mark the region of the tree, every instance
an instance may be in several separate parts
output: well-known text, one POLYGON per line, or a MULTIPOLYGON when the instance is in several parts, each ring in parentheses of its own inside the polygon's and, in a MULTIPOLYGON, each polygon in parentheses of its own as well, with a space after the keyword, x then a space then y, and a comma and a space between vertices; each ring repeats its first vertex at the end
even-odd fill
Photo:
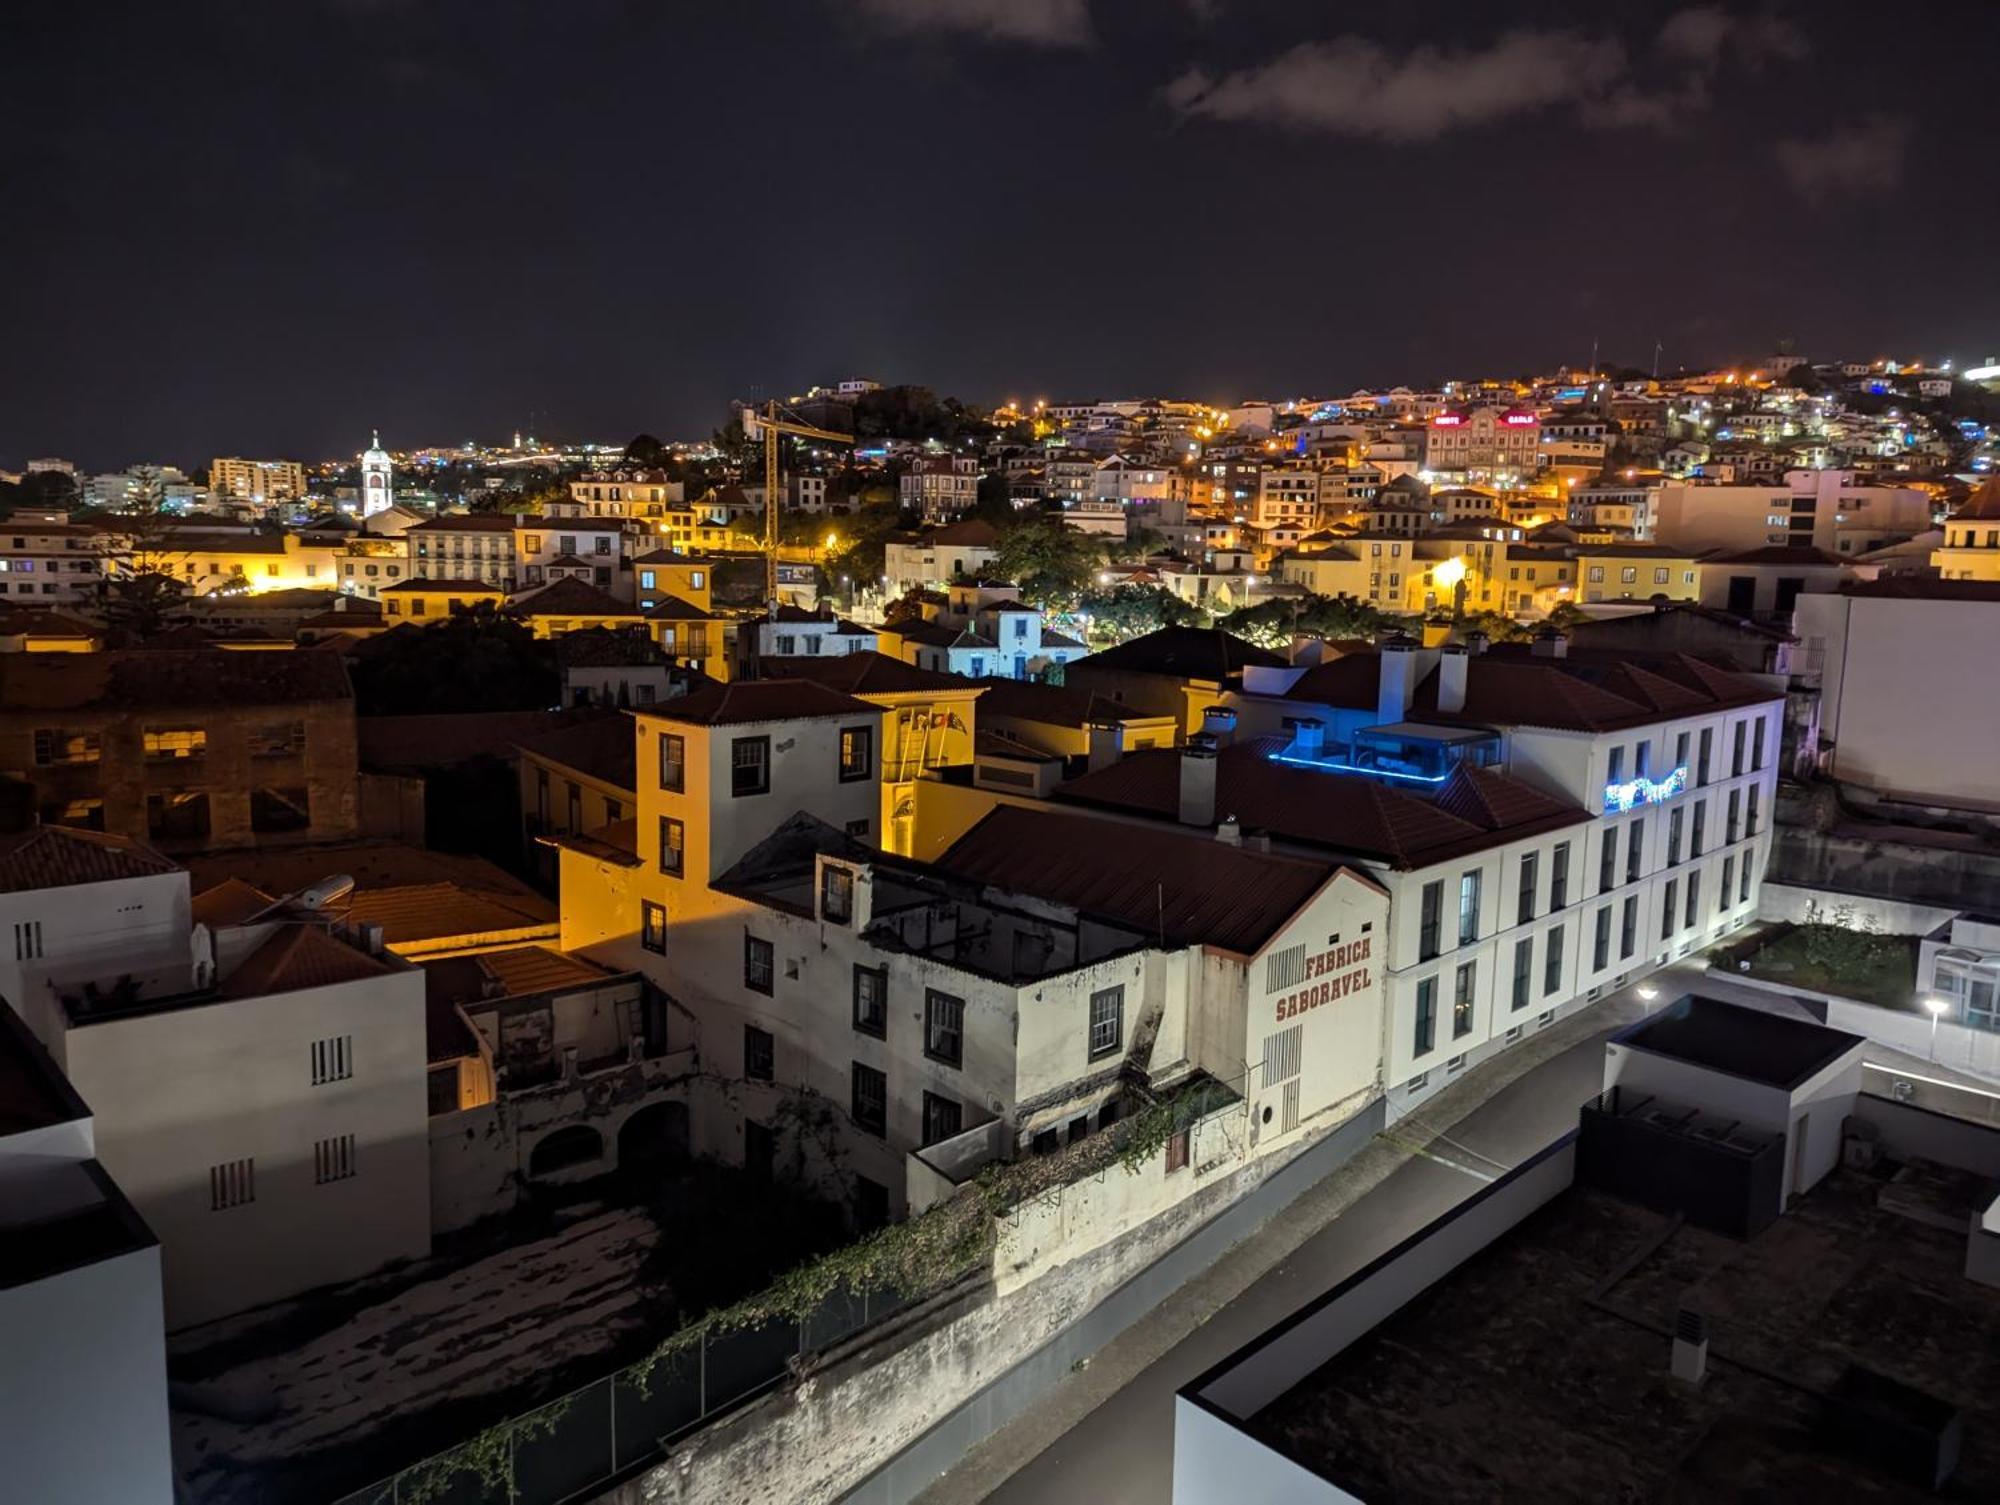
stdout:
POLYGON ((1033 603, 1068 610, 1090 588, 1104 560, 1099 541, 1052 518, 1033 517, 1017 521, 1000 536, 992 572, 1017 584, 1024 599, 1033 603))
POLYGON ((1165 627, 1203 625, 1207 620, 1207 613, 1161 586, 1124 584, 1107 591, 1087 591, 1079 600, 1077 609, 1090 618, 1094 630, 1119 642, 1165 627))
POLYGON ((1216 625, 1225 631, 1265 647, 1288 646, 1295 635, 1325 639, 1371 638, 1393 626, 1394 619, 1365 603, 1345 598, 1309 594, 1294 598, 1274 598, 1223 616, 1216 625))
POLYGON ((624 457, 628 464, 647 469, 658 469, 664 466, 670 457, 665 445, 657 438, 647 433, 640 433, 625 446, 624 457))
POLYGON ((1126 537, 1111 544, 1108 551, 1111 558, 1120 561, 1138 561, 1165 550, 1168 543, 1167 536, 1157 530, 1140 525, 1128 527, 1126 537))
POLYGON ((1497 611, 1468 612, 1459 624, 1466 635, 1476 632, 1483 633, 1491 643, 1531 641, 1535 629, 1497 611))
POLYGON ((165 630, 185 599, 186 587, 182 581, 164 573, 145 572, 101 576, 98 588, 101 609, 113 637, 120 642, 140 642, 165 630))
POLYGON ((977 499, 970 515, 997 523, 1011 521, 1014 512, 1008 478, 1003 471, 996 470, 980 477, 977 484, 977 499))
POLYGON ((561 688, 551 642, 536 639, 528 628, 484 604, 432 626, 400 628, 357 645, 351 661, 357 714, 382 715, 469 711, 546 709, 556 704, 561 688))

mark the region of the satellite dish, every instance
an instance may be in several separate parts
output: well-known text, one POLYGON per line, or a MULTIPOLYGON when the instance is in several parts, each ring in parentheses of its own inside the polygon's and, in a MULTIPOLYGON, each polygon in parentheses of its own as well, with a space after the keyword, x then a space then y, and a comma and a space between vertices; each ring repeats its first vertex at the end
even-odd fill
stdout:
POLYGON ((350 875, 336 874, 322 879, 300 891, 292 900, 299 908, 315 911, 325 909, 349 897, 356 886, 354 878, 350 875))

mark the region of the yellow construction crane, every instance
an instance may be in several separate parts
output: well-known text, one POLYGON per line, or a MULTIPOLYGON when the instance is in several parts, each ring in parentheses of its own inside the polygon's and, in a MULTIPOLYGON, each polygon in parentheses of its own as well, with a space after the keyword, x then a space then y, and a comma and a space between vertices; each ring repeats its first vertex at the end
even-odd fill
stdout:
POLYGON ((850 445, 855 442, 854 436, 823 429, 780 416, 780 406, 776 400, 769 400, 761 412, 751 404, 741 407, 740 419, 746 440, 763 443, 765 463, 764 547, 766 562, 766 604, 768 612, 775 613, 778 597, 777 581, 778 515, 780 491, 779 443, 782 434, 850 445))

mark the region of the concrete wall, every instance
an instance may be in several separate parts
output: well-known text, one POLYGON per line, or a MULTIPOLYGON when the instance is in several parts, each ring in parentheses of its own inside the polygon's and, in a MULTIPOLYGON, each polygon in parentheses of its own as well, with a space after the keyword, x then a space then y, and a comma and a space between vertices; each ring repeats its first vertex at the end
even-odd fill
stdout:
MULTIPOLYGON (((1570 1186, 1574 1176, 1575 1141, 1573 1132, 1465 1202, 1306 1308, 1242 1353, 1186 1388, 1215 1410, 1241 1420, 1254 1415, 1428 1288, 1570 1186)), ((1201 1500, 1185 1501, 1176 1493, 1176 1505, 1202 1505, 1201 1500)), ((1177 1444, 1176 1477, 1180 1472, 1177 1444)))
POLYGON ((2000 663, 1991 654, 1938 652, 1937 644, 1989 644, 1994 638, 1994 609, 1991 603, 1808 595, 1800 599, 1796 625, 1807 660, 1822 659, 1822 744, 1833 744, 1828 769, 1835 778, 1930 803, 2000 805, 2000 768, 1991 759, 1965 758, 1964 748, 1993 746, 2000 738, 2000 663))
POLYGON ((1811 906, 1818 905, 1821 920, 1829 920, 1835 908, 1844 906, 1851 910, 1854 925, 1871 921, 1881 933, 1895 935, 1925 935, 1959 913, 1959 909, 1904 899, 1842 892, 1825 888, 1766 881, 1759 895, 1757 914, 1758 920, 1807 923, 1811 906))
POLYGON ((1906 1054, 1978 1076, 2000 1080, 2000 1033, 1971 1029, 1951 1019, 1939 1019, 1934 1034, 1930 1014, 1882 1008, 1876 1005, 1804 991, 1727 971, 1714 972, 1735 985, 1771 994, 1774 1000, 1789 1000, 1831 1027, 1861 1035, 1906 1054))
POLYGON ((655 1469, 602 1497, 608 1505, 801 1505, 840 1499, 851 1505, 886 1505, 913 1499, 967 1449, 1018 1414, 1050 1384, 1202 1270, 1262 1221, 1355 1153, 1382 1126, 1379 1103, 1287 1160, 1270 1156, 1220 1176, 1160 1218, 1063 1267, 1061 1274, 999 1296, 990 1285, 934 1314, 823 1357, 797 1384, 786 1386, 692 1438, 655 1469))
POLYGON ((1322 1478, 1183 1394, 1175 1398, 1173 1505, 1315 1505, 1343 1505, 1359 1498, 1322 1478))
POLYGON ((160 1250, 150 1246, 26 1284, 0 1289, 0 1452, 6 1474, 0 1497, 36 1505, 172 1505, 175 1496, 170 1452, 160 1282, 160 1250))

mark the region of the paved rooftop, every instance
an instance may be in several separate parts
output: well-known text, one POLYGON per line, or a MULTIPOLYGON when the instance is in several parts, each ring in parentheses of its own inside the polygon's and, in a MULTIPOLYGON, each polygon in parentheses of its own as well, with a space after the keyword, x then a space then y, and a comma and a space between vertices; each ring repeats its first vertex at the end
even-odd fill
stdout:
POLYGON ((1257 1414, 1250 1429, 1287 1454, 1369 1502, 1519 1499, 1592 1501, 1915 1500, 1935 1497, 1813 1440, 1822 1399, 1851 1364, 1875 1371, 1963 1409, 1963 1459, 1942 1498, 2000 1499, 2000 1292, 1963 1278, 1964 1235, 1931 1225, 1942 1203, 1969 1206, 1974 1190, 1955 1171, 1886 1165, 1876 1172, 1837 1171, 1748 1244, 1691 1228, 1601 1193, 1572 1188, 1257 1414), (1669 1334, 1682 1305, 1709 1316, 1709 1376, 1697 1391, 1669 1378, 1669 1334))

